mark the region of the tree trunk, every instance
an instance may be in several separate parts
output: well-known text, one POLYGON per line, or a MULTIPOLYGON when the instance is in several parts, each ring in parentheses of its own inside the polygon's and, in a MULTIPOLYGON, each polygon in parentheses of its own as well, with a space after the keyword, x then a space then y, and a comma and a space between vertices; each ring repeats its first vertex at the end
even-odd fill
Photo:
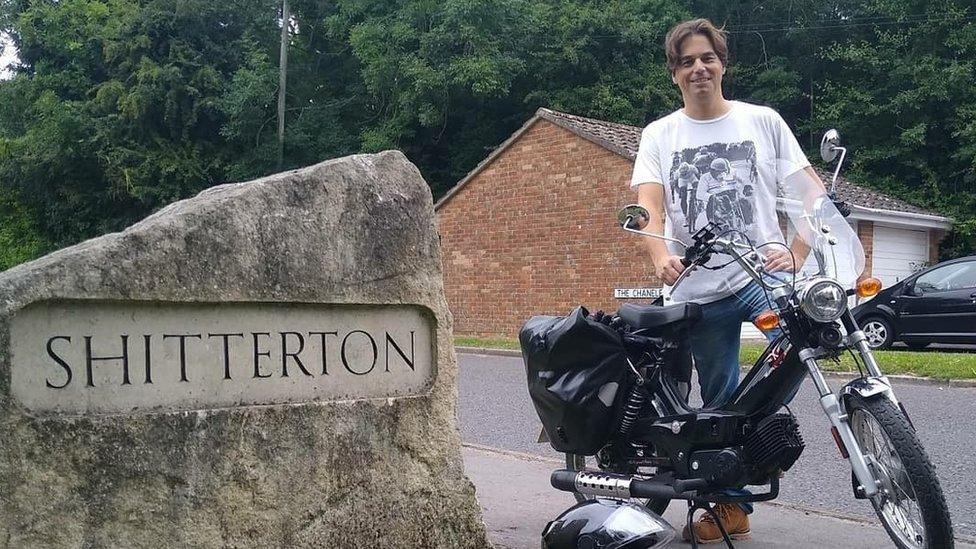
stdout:
POLYGON ((280 54, 279 92, 278 97, 278 132, 277 155, 277 165, 278 171, 282 171, 283 163, 284 130, 285 124, 286 84, 287 64, 287 56, 289 37, 289 25, 290 17, 288 0, 283 0, 282 7, 282 24, 280 54))

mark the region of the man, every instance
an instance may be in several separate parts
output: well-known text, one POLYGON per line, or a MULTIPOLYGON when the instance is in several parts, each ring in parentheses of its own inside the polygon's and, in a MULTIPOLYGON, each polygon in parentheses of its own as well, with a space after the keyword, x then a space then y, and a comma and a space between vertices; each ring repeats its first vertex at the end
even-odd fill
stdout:
MULTIPOLYGON (((690 242, 690 228, 714 222, 723 230, 738 230, 757 243, 784 241, 775 209, 777 184, 805 171, 816 192, 824 189, 784 120, 773 109, 725 99, 721 86, 727 63, 728 52, 724 33, 707 20, 698 19, 675 25, 665 40, 668 68, 681 93, 685 107, 648 125, 643 131, 631 183, 638 191, 638 200, 652 215, 646 230, 690 242), (678 176, 677 171, 662 168, 688 162, 702 174, 696 189, 701 204, 728 202, 725 208, 713 207, 695 213, 701 219, 686 219, 687 209, 677 207, 665 194, 673 189, 664 178, 678 176)), ((769 308, 761 287, 734 263, 717 270, 698 269, 669 294, 673 302, 690 301, 702 304, 702 318, 690 341, 701 386, 701 395, 706 407, 718 407, 729 399, 738 383, 741 325, 769 308)), ((658 277, 668 286, 673 285, 684 268, 680 261, 684 249, 658 239, 645 239, 658 277)), ((764 247, 766 272, 790 271, 802 264, 810 248, 797 239, 790 248, 773 246, 764 247)), ((751 505, 716 505, 716 512, 734 540, 749 536, 749 516, 751 505)), ((722 541, 720 531, 707 514, 692 526, 700 542, 722 541)), ((709 266, 728 264, 728 257, 715 256, 709 266)))

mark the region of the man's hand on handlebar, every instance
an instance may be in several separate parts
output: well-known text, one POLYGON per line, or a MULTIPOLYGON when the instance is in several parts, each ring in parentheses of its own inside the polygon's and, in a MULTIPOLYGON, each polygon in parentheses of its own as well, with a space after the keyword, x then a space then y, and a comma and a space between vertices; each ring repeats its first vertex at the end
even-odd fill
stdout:
POLYGON ((685 269, 681 256, 672 255, 668 255, 654 261, 655 273, 664 283, 670 286, 674 284, 680 275, 685 269))
POLYGON ((767 260, 762 269, 768 273, 778 272, 782 271, 787 272, 794 272, 798 266, 794 264, 794 258, 788 250, 780 248, 769 248, 763 252, 767 260))

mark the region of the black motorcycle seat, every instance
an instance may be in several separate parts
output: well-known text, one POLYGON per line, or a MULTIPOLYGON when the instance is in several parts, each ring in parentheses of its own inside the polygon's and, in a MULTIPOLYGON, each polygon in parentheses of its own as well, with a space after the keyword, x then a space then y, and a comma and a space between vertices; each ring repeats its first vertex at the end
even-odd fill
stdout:
POLYGON ((701 316, 701 309, 699 304, 688 302, 668 306, 642 305, 627 303, 622 305, 617 312, 621 320, 636 330, 647 330, 668 328, 679 323, 697 321, 701 316))

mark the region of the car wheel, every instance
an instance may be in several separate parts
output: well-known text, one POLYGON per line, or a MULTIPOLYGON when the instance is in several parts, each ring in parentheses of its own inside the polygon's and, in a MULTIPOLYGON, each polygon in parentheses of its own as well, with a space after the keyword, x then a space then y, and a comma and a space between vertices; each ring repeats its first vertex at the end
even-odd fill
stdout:
POLYGON ((861 321, 861 328, 865 335, 868 346, 873 349, 886 349, 892 344, 894 337, 894 332, 889 321, 881 317, 872 317, 861 321))

